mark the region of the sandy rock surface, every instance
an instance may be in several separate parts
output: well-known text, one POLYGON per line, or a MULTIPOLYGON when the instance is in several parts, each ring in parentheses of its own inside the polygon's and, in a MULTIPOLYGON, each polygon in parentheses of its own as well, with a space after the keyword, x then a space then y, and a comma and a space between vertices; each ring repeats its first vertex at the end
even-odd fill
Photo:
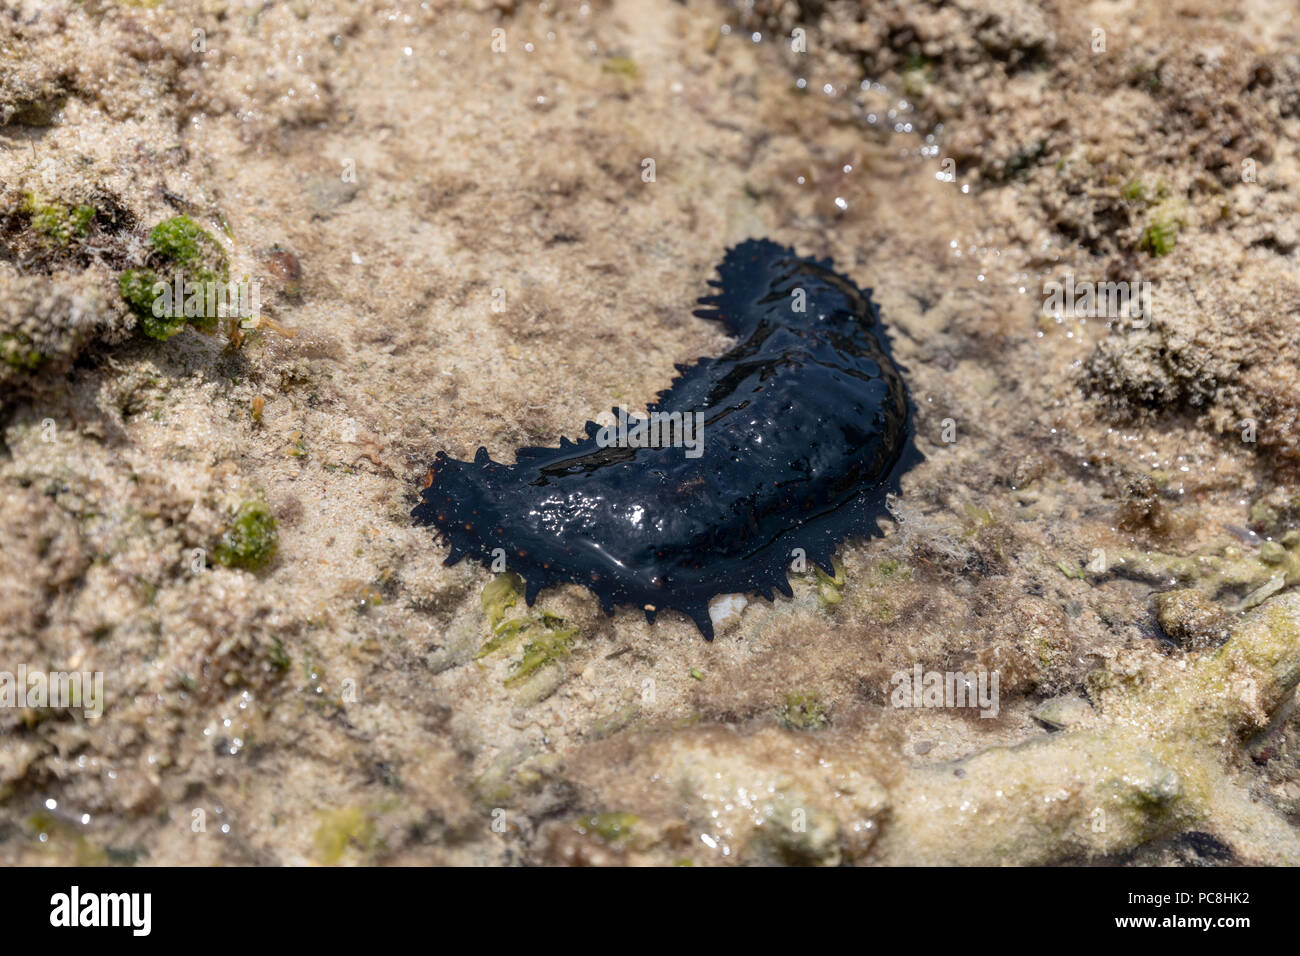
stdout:
POLYGON ((0 861, 162 864, 533 863, 1300 863, 1300 600, 1288 590, 1300 579, 1300 282, 1296 281, 1300 28, 1268 3, 883 2, 317 2, 16 0, 0 14, 0 672, 102 673, 102 716, 41 703, 0 707, 0 861), (527 609, 511 578, 462 562, 408 517, 432 456, 556 443, 614 404, 642 409, 673 378, 673 366, 726 348, 725 334, 689 313, 728 244, 763 235, 818 255, 875 291, 918 409, 917 442, 927 459, 906 476, 881 538, 842 546, 836 574, 792 574, 793 599, 732 601, 712 644, 681 616, 603 615, 590 592, 566 585, 527 609), (183 269, 258 285, 258 314, 223 323, 179 320, 165 338, 132 303, 130 275, 183 269), (995 706, 915 706, 897 683, 912 674, 998 674, 995 706), (1104 301, 1121 284, 1142 294, 1140 316, 1104 301))

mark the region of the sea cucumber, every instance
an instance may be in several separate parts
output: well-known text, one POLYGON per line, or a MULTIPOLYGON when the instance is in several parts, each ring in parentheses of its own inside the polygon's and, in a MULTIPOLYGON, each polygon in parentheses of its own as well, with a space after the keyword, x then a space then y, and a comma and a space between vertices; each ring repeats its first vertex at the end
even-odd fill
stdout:
POLYGON ((701 454, 678 447, 607 446, 600 423, 587 422, 583 441, 518 449, 514 465, 495 463, 482 446, 471 463, 438 453, 412 515, 419 524, 435 525, 450 545, 449 566, 469 555, 501 571, 503 564, 524 577, 529 605, 543 588, 568 581, 593 590, 607 615, 618 605, 635 605, 653 622, 656 614, 674 608, 690 616, 707 640, 714 636, 707 604, 718 594, 756 592, 771 601, 774 589, 792 596, 786 569, 801 558, 829 570, 836 546, 850 535, 873 536, 901 474, 921 458, 913 443, 913 406, 869 292, 833 271, 830 259, 805 258, 770 240, 747 240, 727 252, 696 316, 719 321, 739 341, 724 355, 677 367, 679 375, 648 409, 649 413, 684 413, 703 423, 701 454))

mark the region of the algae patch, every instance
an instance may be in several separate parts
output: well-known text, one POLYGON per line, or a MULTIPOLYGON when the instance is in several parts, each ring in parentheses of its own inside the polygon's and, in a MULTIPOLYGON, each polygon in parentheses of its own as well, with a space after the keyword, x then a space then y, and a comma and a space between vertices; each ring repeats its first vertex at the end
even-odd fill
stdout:
POLYGON ((821 730, 827 723, 830 717, 819 693, 792 692, 786 694, 784 704, 780 712, 780 723, 788 729, 801 730, 821 730))
POLYGON ((46 361, 46 356, 35 347, 31 337, 22 332, 0 333, 0 361, 16 371, 33 372, 46 361))
POLYGON ((371 850, 375 835, 374 821, 361 807, 347 807, 324 813, 313 838, 314 847, 317 859, 324 865, 334 865, 338 863, 349 845, 356 846, 362 850, 371 850))
POLYGON ((523 683, 544 669, 557 664, 568 657, 577 637, 578 629, 550 612, 530 612, 522 616, 506 619, 506 611, 517 604, 523 583, 517 574, 509 572, 499 575, 486 585, 481 596, 481 604, 489 619, 491 633, 475 656, 476 661, 525 640, 522 655, 512 663, 509 675, 504 679, 504 686, 511 688, 523 683))
POLYGON ((43 201, 30 192, 23 196, 23 209, 29 217, 31 227, 45 245, 61 248, 87 236, 89 225, 96 215, 96 207, 86 204, 80 204, 70 208, 64 204, 43 201))
POLYGON ((575 825, 575 829, 583 835, 594 834, 609 844, 615 845, 625 842, 632 836, 634 828, 640 820, 636 815, 624 812, 606 812, 583 817, 575 825))
POLYGON ((239 510, 231 526, 220 539, 215 551, 215 558, 221 565, 252 571, 259 570, 268 564, 274 556, 278 542, 277 522, 266 506, 259 502, 246 502, 239 510))
POLYGON ((118 280, 120 295, 137 317, 145 334, 155 339, 166 340, 190 325, 203 332, 215 332, 221 319, 230 314, 223 287, 229 282, 229 264, 226 255, 214 238, 190 217, 182 215, 159 223, 151 230, 147 242, 150 249, 149 263, 143 267, 124 270, 118 280), (173 301, 172 288, 177 288, 183 301, 173 301))

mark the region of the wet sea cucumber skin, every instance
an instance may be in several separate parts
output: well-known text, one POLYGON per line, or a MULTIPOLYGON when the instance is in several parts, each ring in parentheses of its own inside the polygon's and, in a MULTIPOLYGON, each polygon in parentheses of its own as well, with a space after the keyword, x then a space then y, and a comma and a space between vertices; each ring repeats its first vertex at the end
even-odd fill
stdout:
POLYGON ((785 573, 798 554, 828 570, 836 546, 848 536, 872 536, 902 473, 921 458, 912 442, 913 408, 870 295, 832 270, 830 261, 805 258, 769 240, 747 240, 728 251, 696 315, 721 322, 738 341, 726 354, 677 367, 679 374, 648 411, 703 413, 703 453, 692 459, 681 447, 643 448, 599 447, 599 424, 588 421, 583 441, 519 449, 513 466, 492 461, 482 446, 471 463, 438 453, 412 515, 419 524, 434 525, 450 545, 447 565, 471 555, 489 566, 498 557, 524 578, 530 606, 542 589, 564 582, 583 584, 596 594, 608 615, 616 605, 635 605, 651 619, 670 608, 685 612, 711 641, 710 598, 725 593, 793 594, 785 573))

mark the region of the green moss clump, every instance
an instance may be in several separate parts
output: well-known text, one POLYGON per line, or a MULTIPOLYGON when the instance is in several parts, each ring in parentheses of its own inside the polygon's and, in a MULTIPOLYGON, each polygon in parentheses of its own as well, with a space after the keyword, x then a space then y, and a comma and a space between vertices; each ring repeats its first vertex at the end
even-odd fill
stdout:
POLYGON ((267 507, 259 502, 248 502, 241 507, 232 525, 222 537, 216 548, 215 555, 217 562, 225 566, 255 571, 265 566, 274 556, 278 541, 277 522, 267 507))
POLYGON ((0 334, 0 358, 4 364, 17 371, 30 372, 34 371, 46 360, 46 356, 33 346, 31 338, 23 332, 0 334))
POLYGON ((1145 228, 1139 240, 1138 248, 1154 257, 1160 257, 1170 252, 1175 247, 1178 227, 1174 221, 1159 219, 1154 221, 1145 228))
POLYGON ((788 729, 801 730, 820 730, 827 724, 829 716, 819 694, 815 693, 792 692, 786 694, 784 705, 780 713, 781 724, 788 729))
POLYGON ((219 280, 225 282, 228 277, 228 264, 225 254, 212 236, 189 217, 182 215, 160 223, 154 227, 149 236, 149 244, 158 255, 167 260, 194 272, 193 278, 199 281, 219 280))
POLYGON ((86 235, 90 223, 98 212, 93 206, 82 204, 73 208, 69 214, 68 221, 73 232, 80 237, 86 235))
POLYGON ((119 276, 119 289, 123 298, 139 319, 143 331, 152 338, 166 340, 190 324, 205 332, 215 331, 221 318, 219 304, 204 290, 201 306, 195 314, 185 315, 187 302, 172 302, 170 293, 164 301, 171 306, 162 317, 154 314, 155 296, 152 289, 161 281, 171 290, 175 284, 169 269, 180 273, 182 294, 189 296, 185 283, 228 284, 229 266, 226 255, 213 237, 188 216, 179 216, 159 223, 151 231, 147 241, 152 251, 150 263, 157 268, 128 269, 119 276), (160 280, 159 271, 167 274, 167 278, 160 280))
POLYGON ((149 269, 131 269, 123 272, 119 277, 119 289, 121 296, 139 320, 143 331, 152 338, 166 340, 185 328, 186 320, 183 316, 155 315, 154 310, 155 295, 153 289, 161 281, 156 273, 149 269))
POLYGON ((884 558, 876 566, 876 571, 881 578, 890 578, 897 577, 903 580, 910 580, 913 573, 911 568, 904 563, 894 559, 884 558))
POLYGON ((23 210, 27 213, 32 228, 46 246, 64 248, 75 240, 86 236, 90 223, 96 214, 96 209, 89 205, 78 205, 70 209, 66 205, 52 202, 44 202, 30 192, 23 195, 23 210))
POLYGON ((1133 179, 1121 189, 1121 196, 1125 201, 1132 202, 1143 202, 1146 198, 1146 192, 1145 187, 1142 181, 1138 179, 1133 179))
POLYGON ((124 301, 138 314, 152 314, 153 295, 152 288, 159 281, 156 273, 147 269, 131 269, 123 272, 119 277, 119 289, 124 301))

